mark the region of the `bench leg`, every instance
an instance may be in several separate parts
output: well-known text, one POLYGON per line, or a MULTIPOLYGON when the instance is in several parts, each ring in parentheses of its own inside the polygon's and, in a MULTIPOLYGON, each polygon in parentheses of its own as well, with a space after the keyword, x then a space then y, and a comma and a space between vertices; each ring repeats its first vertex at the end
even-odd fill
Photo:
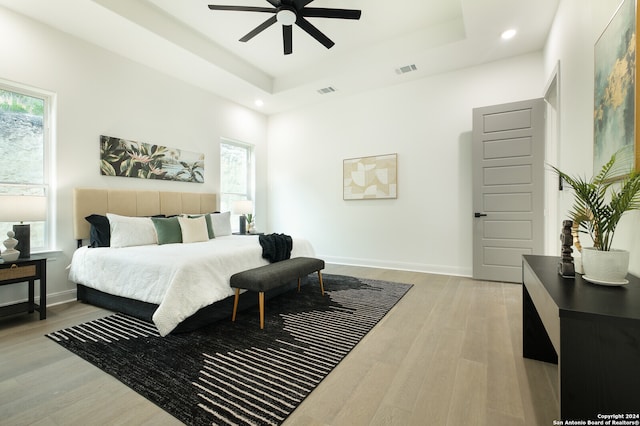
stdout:
MULTIPOLYGON (((322 275, 320 270, 318 270, 318 276, 320 284, 321 293, 324 297, 324 289, 323 284, 322 275)), ((301 284, 301 279, 299 276, 298 281, 298 292, 300 292, 301 284)))
POLYGON ((264 292, 259 292, 259 308, 260 324, 260 328, 263 329, 264 327, 264 292))
POLYGON ((240 289, 238 288, 236 288, 234 301, 232 317, 232 322, 235 322, 238 304, 239 299, 240 289))

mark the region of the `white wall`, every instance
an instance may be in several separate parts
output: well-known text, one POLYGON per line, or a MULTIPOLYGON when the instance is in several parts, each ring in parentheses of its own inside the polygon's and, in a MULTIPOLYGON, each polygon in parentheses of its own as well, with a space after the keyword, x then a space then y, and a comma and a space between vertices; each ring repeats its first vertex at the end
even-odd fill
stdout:
POLYGON ((326 103, 269 117, 268 173, 269 183, 269 230, 305 236, 314 244, 318 255, 331 262, 355 264, 463 275, 472 275, 472 229, 471 152, 472 108, 542 97, 544 93, 543 57, 541 52, 472 68, 456 71, 332 101, 328 94, 326 103), (398 153, 398 198, 394 200, 342 201, 342 159, 388 153, 398 153))
MULTIPOLYGON (((560 60, 560 77, 561 85, 560 104, 561 126, 559 167, 570 174, 592 175, 593 159, 593 143, 594 45, 622 0, 563 0, 560 5, 545 49, 544 62, 545 74, 549 74, 560 60)), ((631 250, 630 272, 640 276, 640 212, 631 212, 624 216, 615 234, 614 247, 631 250)), ((561 218, 567 218, 567 213, 573 203, 573 193, 568 190, 559 193, 559 199, 561 218)))
MULTIPOLYGON (((57 95, 57 144, 56 148, 57 212, 55 248, 61 250, 48 265, 48 291, 51 303, 75 297, 75 285, 69 282, 65 271, 76 245, 73 239, 71 216, 72 188, 77 187, 105 187, 195 192, 219 192, 219 139, 224 137, 256 144, 258 194, 266 194, 266 117, 85 42, 21 16, 0 7, 0 78, 45 89, 57 95), (199 184, 100 176, 98 136, 102 134, 205 153, 205 184, 199 184)), ((26 285, 0 287, 0 305, 26 298, 26 285)), ((257 209, 267 209, 264 196, 257 199, 257 209)))

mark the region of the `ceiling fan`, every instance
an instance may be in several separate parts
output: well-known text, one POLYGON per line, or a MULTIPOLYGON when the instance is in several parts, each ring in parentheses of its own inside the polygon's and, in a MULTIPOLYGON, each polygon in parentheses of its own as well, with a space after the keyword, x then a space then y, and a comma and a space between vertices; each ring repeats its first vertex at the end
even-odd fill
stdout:
POLYGON ((282 25, 283 35, 284 54, 288 55, 293 52, 292 33, 292 26, 295 24, 314 38, 328 49, 336 44, 305 18, 326 18, 359 20, 361 16, 361 10, 346 9, 305 7, 314 0, 266 0, 274 8, 264 7, 238 6, 228 6, 208 5, 209 9, 214 10, 241 11, 269 13, 274 15, 255 28, 238 41, 246 42, 277 22, 282 25))

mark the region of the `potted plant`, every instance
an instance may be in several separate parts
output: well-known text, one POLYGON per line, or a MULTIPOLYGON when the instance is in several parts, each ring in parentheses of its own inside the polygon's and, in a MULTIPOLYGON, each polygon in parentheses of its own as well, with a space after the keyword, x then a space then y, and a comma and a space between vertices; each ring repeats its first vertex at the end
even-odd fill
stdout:
POLYGON ((624 250, 616 250, 611 247, 616 228, 623 214, 628 211, 640 209, 640 172, 627 169, 620 165, 616 158, 622 154, 618 152, 603 166, 597 175, 588 180, 579 176, 570 176, 556 168, 552 166, 553 170, 575 191, 575 202, 570 213, 570 217, 573 222, 574 245, 581 252, 585 279, 600 284, 624 284, 628 269, 629 252, 624 250), (593 241, 593 248, 582 248, 579 241, 578 232, 587 232, 593 241))
POLYGON ((254 222, 255 218, 253 214, 252 213, 249 213, 245 214, 247 225, 247 232, 250 233, 250 234, 255 232, 255 224, 254 222))

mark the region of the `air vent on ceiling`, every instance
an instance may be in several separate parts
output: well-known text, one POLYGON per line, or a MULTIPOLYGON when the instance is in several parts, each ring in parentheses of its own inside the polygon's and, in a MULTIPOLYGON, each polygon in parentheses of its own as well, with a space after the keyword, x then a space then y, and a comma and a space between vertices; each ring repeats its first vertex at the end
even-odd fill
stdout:
POLYGON ((322 88, 316 91, 321 95, 328 94, 334 92, 336 92, 336 90, 334 87, 330 86, 328 87, 322 88))
POLYGON ((396 68, 396 73, 399 74, 403 74, 415 71, 417 70, 417 68, 415 64, 411 64, 411 65, 404 66, 397 69, 396 68))

